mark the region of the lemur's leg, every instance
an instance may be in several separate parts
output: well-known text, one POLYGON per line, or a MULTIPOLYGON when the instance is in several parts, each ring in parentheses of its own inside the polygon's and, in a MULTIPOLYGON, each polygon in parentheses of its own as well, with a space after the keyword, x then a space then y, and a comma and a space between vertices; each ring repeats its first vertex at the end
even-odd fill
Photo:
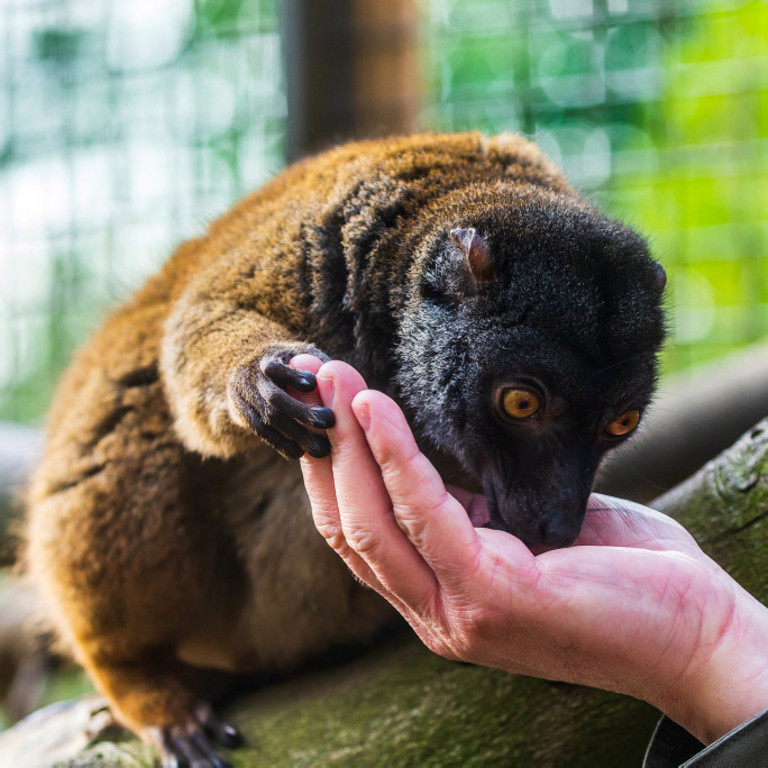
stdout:
MULTIPOLYGON (((175 437, 170 416, 160 405, 160 382, 152 382, 115 396, 112 411, 101 411, 98 430, 83 424, 84 438, 77 452, 71 440, 64 444, 70 460, 61 480, 52 481, 53 471, 43 472, 46 482, 39 481, 30 504, 27 561, 62 635, 110 703, 116 718, 162 750, 167 765, 186 765, 194 755, 196 765, 213 767, 227 764, 216 753, 213 742, 234 742, 234 731, 216 723, 211 714, 208 694, 200 688, 201 676, 176 660, 176 650, 186 637, 203 635, 213 644, 226 645, 247 577, 214 503, 206 496, 202 473, 210 471, 208 464, 189 454, 175 437)), ((63 462, 54 443, 45 462, 63 462)))

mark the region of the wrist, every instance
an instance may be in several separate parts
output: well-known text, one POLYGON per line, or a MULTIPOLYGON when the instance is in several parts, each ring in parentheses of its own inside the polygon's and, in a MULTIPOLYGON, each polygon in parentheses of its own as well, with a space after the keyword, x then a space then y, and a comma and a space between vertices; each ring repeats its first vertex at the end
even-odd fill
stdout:
POLYGON ((661 710, 705 744, 710 744, 739 725, 768 708, 768 609, 739 587, 734 584, 733 609, 727 625, 710 641, 704 638, 679 682, 660 705, 661 710))

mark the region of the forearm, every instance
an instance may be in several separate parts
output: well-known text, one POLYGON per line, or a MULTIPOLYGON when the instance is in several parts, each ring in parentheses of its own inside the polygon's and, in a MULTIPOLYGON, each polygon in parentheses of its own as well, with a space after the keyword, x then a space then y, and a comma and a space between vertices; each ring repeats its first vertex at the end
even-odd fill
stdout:
POLYGON ((258 359, 271 344, 284 343, 290 338, 288 332, 278 324, 269 321, 257 313, 228 306, 224 301, 197 303, 184 296, 175 308, 166 325, 161 356, 161 368, 169 402, 175 418, 176 429, 188 449, 210 456, 229 457, 253 448, 259 441, 231 405, 229 389, 236 371, 258 359))

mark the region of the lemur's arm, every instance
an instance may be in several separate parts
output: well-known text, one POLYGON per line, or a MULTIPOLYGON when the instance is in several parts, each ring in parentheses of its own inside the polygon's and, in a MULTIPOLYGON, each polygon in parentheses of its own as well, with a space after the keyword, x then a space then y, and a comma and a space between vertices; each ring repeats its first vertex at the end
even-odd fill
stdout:
MULTIPOLYGON (((284 324, 267 317, 268 307, 239 274, 236 264, 224 262, 203 270, 191 280, 173 306, 165 326, 161 356, 161 370, 177 430, 187 448, 209 456, 228 457, 254 448, 254 432, 287 458, 297 458, 306 452, 314 456, 325 456, 329 449, 327 437, 312 431, 308 427, 327 428, 333 425, 333 415, 329 408, 308 406, 291 397, 286 390, 288 385, 305 392, 315 388, 314 374, 295 370, 287 364, 293 356, 305 352, 327 360, 322 350, 300 338, 284 324)), ((265 285, 261 296, 275 287, 265 285)))

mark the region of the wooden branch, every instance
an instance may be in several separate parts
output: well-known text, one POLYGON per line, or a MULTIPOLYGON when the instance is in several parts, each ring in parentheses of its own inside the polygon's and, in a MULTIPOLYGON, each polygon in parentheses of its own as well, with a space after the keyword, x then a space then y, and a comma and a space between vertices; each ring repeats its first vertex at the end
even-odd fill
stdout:
POLYGON ((652 503, 655 508, 678 519, 693 535, 705 551, 732 574, 739 583, 763 602, 768 603, 768 418, 758 423, 731 447, 706 465, 694 475, 652 503))
POLYGON ((768 414, 768 345, 758 345, 687 372, 664 379, 654 404, 646 418, 640 435, 628 443, 625 449, 615 452, 601 470, 597 484, 599 491, 644 502, 658 496, 682 481, 732 443, 753 424, 768 414))

